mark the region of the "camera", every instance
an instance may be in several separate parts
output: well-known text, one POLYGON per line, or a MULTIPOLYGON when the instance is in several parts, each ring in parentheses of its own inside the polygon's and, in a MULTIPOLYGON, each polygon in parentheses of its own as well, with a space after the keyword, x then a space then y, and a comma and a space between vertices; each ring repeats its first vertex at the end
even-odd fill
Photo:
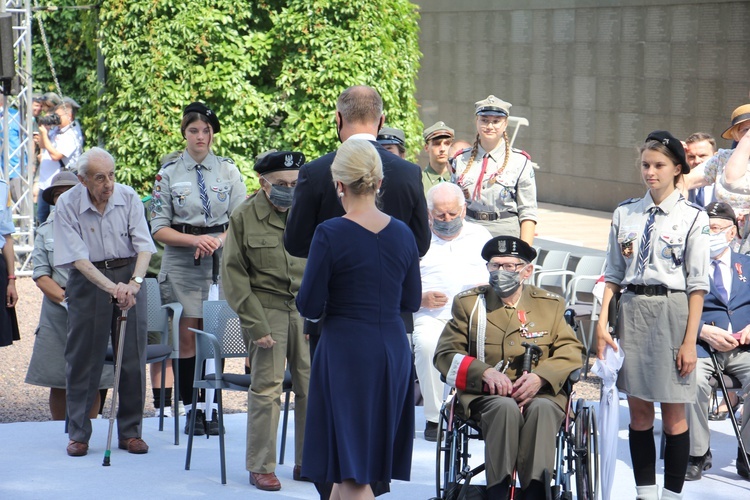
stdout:
POLYGON ((57 126, 61 124, 60 116, 55 113, 50 113, 46 115, 40 116, 37 121, 39 125, 43 125, 49 127, 49 128, 57 126))

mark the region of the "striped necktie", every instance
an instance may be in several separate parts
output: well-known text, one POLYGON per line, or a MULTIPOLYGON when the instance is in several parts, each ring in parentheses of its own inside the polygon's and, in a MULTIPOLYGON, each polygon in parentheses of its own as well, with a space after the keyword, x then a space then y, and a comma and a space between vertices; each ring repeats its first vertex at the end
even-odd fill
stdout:
POLYGON ((200 164, 196 165, 197 178, 199 190, 200 197, 202 202, 203 210, 205 216, 206 224, 212 218, 211 213, 211 206, 206 187, 204 177, 201 170, 204 166, 200 164))
POLYGON ((647 220, 645 227, 638 254, 637 271, 638 276, 642 276, 645 269, 646 262, 649 258, 651 243, 651 237, 655 220, 655 214, 661 210, 658 206, 655 206, 650 209, 650 214, 647 220))

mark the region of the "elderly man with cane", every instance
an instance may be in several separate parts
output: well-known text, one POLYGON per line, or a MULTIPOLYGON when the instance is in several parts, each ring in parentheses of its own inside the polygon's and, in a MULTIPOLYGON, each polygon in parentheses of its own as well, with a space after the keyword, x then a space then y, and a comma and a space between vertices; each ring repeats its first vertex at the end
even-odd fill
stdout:
POLYGON ((124 334, 119 394, 121 402, 117 413, 119 448, 135 454, 147 453, 149 447, 141 438, 142 415, 145 393, 145 355, 147 340, 146 292, 141 287, 151 255, 156 251, 147 226, 140 199, 132 188, 116 183, 114 158, 106 151, 95 147, 83 154, 78 161, 78 176, 81 182, 58 198, 54 231, 55 239, 55 266, 71 269, 66 288, 69 315, 67 344, 65 349, 69 430, 68 456, 83 456, 87 454, 92 428, 88 413, 95 400, 109 338, 115 336, 116 322, 122 311, 129 312, 124 334))

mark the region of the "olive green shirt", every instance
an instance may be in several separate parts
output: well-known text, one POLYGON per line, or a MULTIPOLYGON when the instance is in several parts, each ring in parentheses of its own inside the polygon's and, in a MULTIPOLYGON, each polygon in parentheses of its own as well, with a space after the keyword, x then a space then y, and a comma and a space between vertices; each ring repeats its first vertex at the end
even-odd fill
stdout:
POLYGON ((284 214, 276 211, 270 203, 265 193, 261 189, 239 205, 231 215, 222 258, 221 273, 224 293, 230 306, 239 316, 245 338, 259 339, 272 332, 263 309, 296 311, 295 299, 302 280, 306 259, 291 256, 284 248, 283 235, 286 224, 284 214))
POLYGON ((450 168, 446 168, 442 174, 438 174, 429 164, 422 172, 422 180, 425 196, 430 189, 441 182, 451 181, 451 173, 450 168))

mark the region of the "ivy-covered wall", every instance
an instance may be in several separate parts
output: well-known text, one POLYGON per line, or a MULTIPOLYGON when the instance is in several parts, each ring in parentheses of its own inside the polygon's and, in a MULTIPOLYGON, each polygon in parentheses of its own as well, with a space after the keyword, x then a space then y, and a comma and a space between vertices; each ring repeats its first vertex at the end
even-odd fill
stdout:
MULTIPOLYGON (((388 124, 405 130, 413 158, 419 151, 422 127, 415 98, 419 62, 417 6, 406 0, 269 0, 253 2, 230 0, 153 0, 103 0, 97 13, 74 10, 47 11, 42 14, 63 91, 84 105, 81 113, 89 147, 101 131, 105 147, 117 158, 118 180, 147 193, 164 154, 185 147, 179 129, 182 108, 191 101, 202 100, 215 110, 223 125, 214 145, 215 153, 233 158, 247 178, 249 188, 257 186, 252 170, 254 156, 270 148, 302 150, 310 160, 338 147, 334 119, 335 99, 344 88, 356 84, 368 84, 379 90, 384 100, 388 124), (106 85, 98 97, 95 48, 100 41, 106 69, 106 85)), ((53 90, 41 40, 35 35, 34 52, 35 90, 53 90)), ((76 0, 66 0, 59 4, 74 5, 76 0)))

